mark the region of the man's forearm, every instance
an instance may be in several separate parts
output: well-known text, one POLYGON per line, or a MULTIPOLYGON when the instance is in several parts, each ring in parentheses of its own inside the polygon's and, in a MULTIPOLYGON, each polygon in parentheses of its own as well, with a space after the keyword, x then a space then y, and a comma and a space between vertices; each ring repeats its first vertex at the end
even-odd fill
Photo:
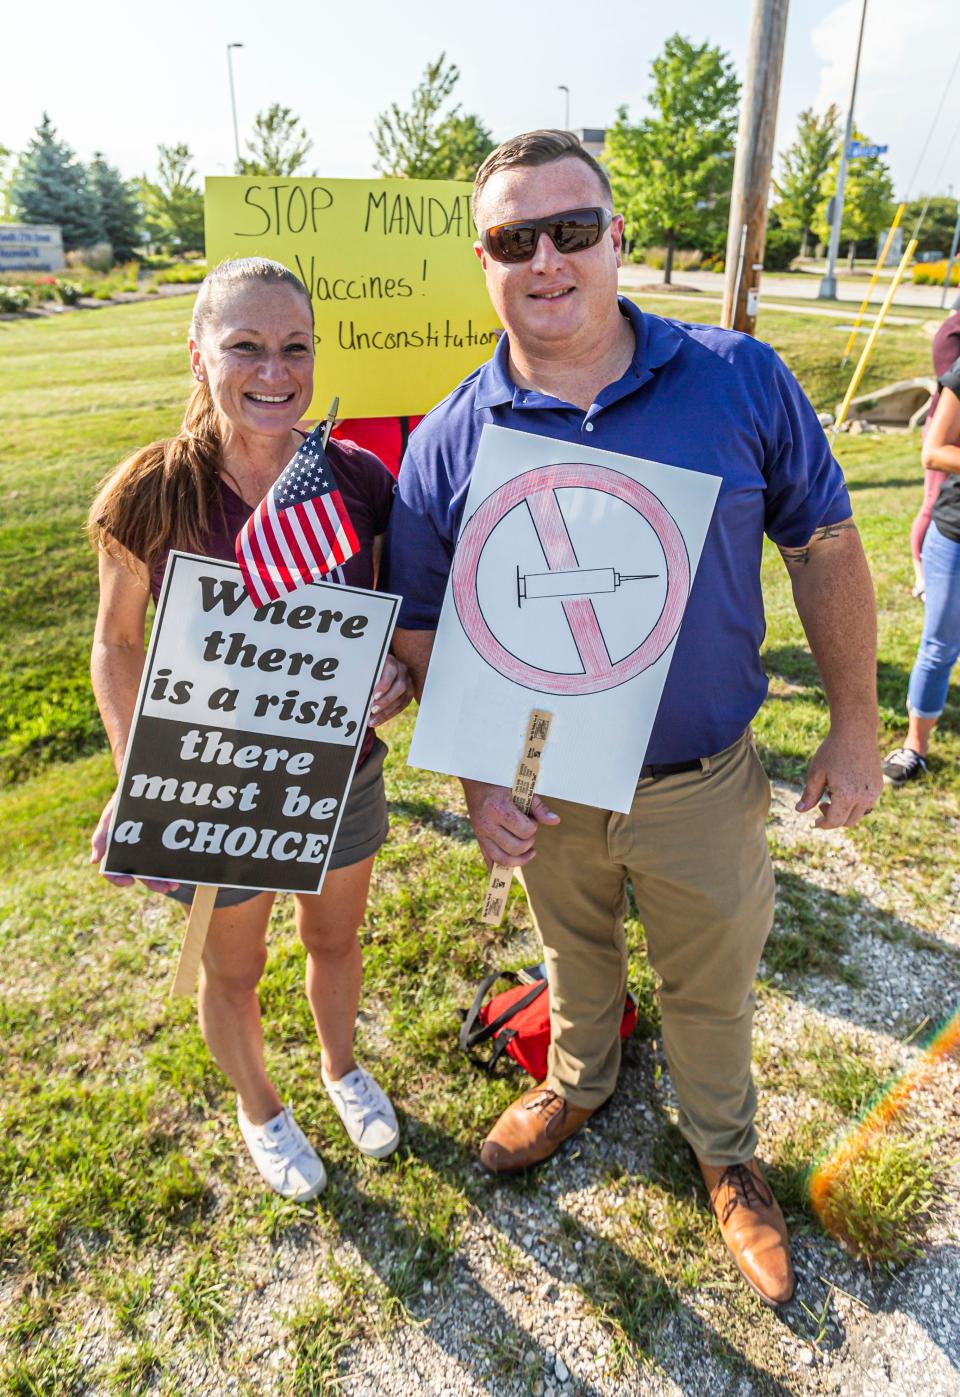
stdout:
POLYGON ((876 670, 876 613, 873 585, 859 535, 851 520, 819 530, 808 546, 798 549, 780 549, 791 575, 796 607, 824 686, 834 726, 864 723, 875 732, 877 721, 876 670))
POLYGON ((394 653, 407 667, 410 673, 416 698, 419 704, 421 697, 435 637, 436 631, 404 629, 398 628, 394 633, 392 648, 394 653))

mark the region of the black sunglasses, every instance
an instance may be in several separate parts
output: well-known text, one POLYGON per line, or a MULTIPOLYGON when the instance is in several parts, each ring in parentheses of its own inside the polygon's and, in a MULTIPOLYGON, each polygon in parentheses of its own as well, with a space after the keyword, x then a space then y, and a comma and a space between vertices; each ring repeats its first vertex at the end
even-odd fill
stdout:
POLYGON ((480 235, 481 246, 494 260, 505 263, 524 262, 533 258, 541 235, 546 234, 551 240, 558 253, 566 254, 588 249, 597 244, 612 221, 613 213, 603 208, 596 207, 570 210, 537 219, 522 220, 500 224, 482 231, 480 235))

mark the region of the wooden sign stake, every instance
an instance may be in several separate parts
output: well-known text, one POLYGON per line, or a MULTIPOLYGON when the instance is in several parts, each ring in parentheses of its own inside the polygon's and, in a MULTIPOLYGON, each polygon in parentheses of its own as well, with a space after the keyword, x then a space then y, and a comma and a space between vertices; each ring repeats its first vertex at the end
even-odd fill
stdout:
MULTIPOLYGON (((526 729, 524 752, 518 764, 511 793, 513 802, 526 816, 530 814, 543 751, 548 736, 553 714, 542 710, 532 709, 526 729)), ((498 926, 502 921, 514 869, 495 862, 491 868, 480 921, 485 925, 498 926)))
POLYGON ((192 901, 173 986, 173 995, 191 997, 196 989, 203 950, 218 890, 218 886, 198 884, 192 901))

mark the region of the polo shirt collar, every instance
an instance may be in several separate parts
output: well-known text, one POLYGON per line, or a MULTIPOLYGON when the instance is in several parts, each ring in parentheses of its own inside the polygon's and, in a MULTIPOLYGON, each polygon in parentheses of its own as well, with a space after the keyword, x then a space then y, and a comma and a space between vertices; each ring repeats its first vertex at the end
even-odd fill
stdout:
MULTIPOLYGON (((603 389, 598 398, 598 403, 607 404, 625 396, 649 380, 655 370, 663 366, 678 352, 683 341, 683 333, 668 321, 656 316, 645 315, 633 301, 621 296, 618 300, 619 310, 630 320, 635 336, 635 351, 630 365, 621 379, 603 389)), ((480 368, 475 395, 475 408, 489 408, 509 402, 515 407, 538 405, 557 401, 538 394, 528 394, 514 383, 509 372, 509 337, 504 333, 498 340, 493 356, 480 368)))

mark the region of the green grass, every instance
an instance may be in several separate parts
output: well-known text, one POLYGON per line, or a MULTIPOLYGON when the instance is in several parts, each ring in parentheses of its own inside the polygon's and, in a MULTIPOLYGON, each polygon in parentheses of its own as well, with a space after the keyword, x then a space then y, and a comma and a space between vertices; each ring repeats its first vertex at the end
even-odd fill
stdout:
MULTIPOLYGON (((244 1383, 256 1358, 224 1337, 248 1292, 264 1284, 274 1254, 308 1239, 326 1255, 283 1323, 289 1355, 280 1387, 290 1394, 338 1390, 354 1341, 420 1315, 426 1294, 443 1296, 464 1229, 492 1197, 474 1162, 478 1139, 518 1089, 517 1075, 479 1075, 456 1050, 457 1011, 489 964, 524 964, 537 957, 525 903, 514 891, 502 931, 476 920, 485 870, 464 822, 457 783, 404 765, 411 717, 394 723, 386 772, 394 835, 378 860, 364 933, 365 987, 358 1043, 402 1111, 402 1149, 381 1167, 362 1162, 346 1141, 323 1089, 288 898, 279 900, 262 991, 268 1066, 307 1131, 321 1142, 331 1184, 317 1202, 298 1206, 265 1194, 237 1147, 233 1097, 205 1050, 190 1007, 168 994, 184 919, 164 900, 110 889, 87 867, 88 836, 114 781, 86 678, 96 595, 95 561, 81 533, 94 483, 129 450, 176 427, 189 384, 184 356, 188 299, 0 325, 0 775, 0 929, 3 1090, 0 1105, 0 1261, 19 1288, 0 1316, 0 1391, 22 1393, 176 1391, 176 1364, 188 1361, 244 1383), (76 1359, 90 1312, 106 1324, 108 1358, 91 1374, 76 1359), (363 1267, 343 1262, 343 1247, 355 1248, 363 1267)), ((734 1369, 761 1329, 756 1301, 738 1290, 681 1143, 657 1106, 648 1172, 598 1181, 610 1228, 600 1237, 561 1209, 551 1244, 561 1259, 582 1258, 577 1284, 609 1331, 611 1365, 657 1355, 659 1339, 695 1291, 722 1286, 730 1327, 704 1341, 734 1369)), ((842 439, 841 454, 879 586, 884 744, 901 735, 903 697, 921 620, 911 595, 907 530, 921 491, 916 438, 842 439)), ((850 837, 858 857, 904 898, 903 916, 935 935, 957 870, 950 846, 960 798, 960 711, 953 688, 927 785, 881 801, 872 819, 850 837)), ((804 1173, 833 1132, 858 1113, 888 1070, 860 1046, 801 1035, 791 1056, 757 1053, 760 1089, 796 1100, 799 1118, 778 1144, 775 1175, 796 1218, 805 1216, 804 1173), (799 1108, 813 1100, 812 1127, 799 1108)), ((804 874, 833 847, 827 839, 797 850, 776 846, 782 899, 765 969, 793 994, 810 973, 858 983, 849 952, 851 919, 890 939, 904 934, 899 924, 854 893, 815 889, 804 874)), ((755 727, 768 771, 796 783, 827 726, 827 709, 794 612, 784 568, 772 548, 763 562, 769 625, 765 654, 774 690, 755 727)), ((817 317, 764 314, 760 330, 782 348, 820 405, 840 396, 839 335, 817 317)), ((660 1102, 659 1012, 636 909, 626 929, 641 1026, 626 1052, 632 1089, 654 1104, 660 1102)), ((916 1247, 927 1194, 901 1155, 874 1159, 849 1205, 850 1233, 884 1181, 914 1179, 911 1198, 891 1192, 884 1246, 916 1247)), ((891 329, 877 376, 925 371, 930 343, 910 326, 891 329)), ((487 1357, 493 1384, 520 1363, 516 1332, 504 1322, 487 1357)), ((528 1271, 523 1252, 501 1235, 494 1254, 522 1279, 528 1271)), ((541 1198, 538 1177, 505 1186, 519 1201, 541 1198)), ((643 305, 681 315, 717 309, 644 300, 643 305)))

